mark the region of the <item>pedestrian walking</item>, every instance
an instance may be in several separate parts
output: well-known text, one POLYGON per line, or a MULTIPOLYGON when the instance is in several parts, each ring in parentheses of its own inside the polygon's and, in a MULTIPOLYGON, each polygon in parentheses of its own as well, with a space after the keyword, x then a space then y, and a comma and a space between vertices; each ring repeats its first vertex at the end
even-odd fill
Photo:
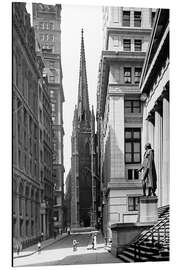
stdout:
POLYGON ((42 231, 41 233, 41 242, 42 242, 44 237, 44 233, 42 231))
POLYGON ((94 235, 93 233, 91 238, 92 244, 92 248, 94 251, 94 235))
POLYGON ((74 239, 73 242, 73 250, 74 252, 77 251, 77 247, 79 243, 79 242, 74 239))
POLYGON ((40 254, 41 248, 41 243, 42 242, 38 241, 38 246, 37 244, 38 248, 38 254, 40 254))
POLYGON ((96 232, 94 235, 94 249, 96 250, 97 239, 96 232))
POLYGON ((17 242, 16 247, 16 251, 18 256, 19 256, 20 250, 20 244, 21 243, 17 242))
POLYGON ((67 230, 68 235, 70 235, 70 227, 68 225, 67 230))

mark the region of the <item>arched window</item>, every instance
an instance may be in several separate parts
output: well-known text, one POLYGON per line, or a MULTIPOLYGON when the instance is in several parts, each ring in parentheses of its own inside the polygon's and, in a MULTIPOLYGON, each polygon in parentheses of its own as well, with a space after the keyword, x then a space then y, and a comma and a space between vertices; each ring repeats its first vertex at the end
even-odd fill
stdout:
POLYGON ((22 214, 22 210, 23 212, 22 208, 23 208, 22 204, 23 194, 23 185, 24 184, 20 183, 19 190, 19 212, 21 216, 22 214))

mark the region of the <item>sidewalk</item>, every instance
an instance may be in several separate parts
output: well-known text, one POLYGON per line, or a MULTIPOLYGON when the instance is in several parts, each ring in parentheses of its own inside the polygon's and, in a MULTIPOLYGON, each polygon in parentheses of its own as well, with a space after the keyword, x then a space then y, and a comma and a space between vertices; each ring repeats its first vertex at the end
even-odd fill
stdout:
MULTIPOLYGON (((19 254, 18 256, 16 252, 13 252, 13 259, 21 258, 24 257, 29 256, 37 252, 37 244, 36 244, 34 245, 33 245, 29 247, 22 250, 19 254)), ((63 233, 62 235, 58 235, 55 239, 53 238, 48 239, 41 242, 41 250, 60 240, 63 239, 68 236, 67 233, 63 233)))

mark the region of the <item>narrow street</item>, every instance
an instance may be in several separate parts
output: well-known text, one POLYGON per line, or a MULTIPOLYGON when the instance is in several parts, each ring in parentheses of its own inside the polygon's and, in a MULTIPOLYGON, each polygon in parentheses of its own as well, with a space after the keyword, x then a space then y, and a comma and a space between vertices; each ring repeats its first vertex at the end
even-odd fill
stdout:
POLYGON ((97 239, 97 250, 92 250, 89 242, 90 238, 89 239, 89 234, 74 234, 56 242, 50 246, 42 250, 40 254, 36 253, 30 256, 14 259, 14 266, 46 266, 57 265, 90 264, 113 263, 120 263, 121 261, 106 250, 104 246, 104 241, 102 237, 99 232, 97 239), (72 243, 75 238, 79 243, 78 249, 74 252, 72 248, 72 243))

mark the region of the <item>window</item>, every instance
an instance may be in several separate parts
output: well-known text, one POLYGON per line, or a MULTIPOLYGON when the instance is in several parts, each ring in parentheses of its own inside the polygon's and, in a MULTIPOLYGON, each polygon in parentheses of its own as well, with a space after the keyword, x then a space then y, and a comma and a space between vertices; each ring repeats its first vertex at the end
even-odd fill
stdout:
POLYGON ((140 163, 141 161, 141 129, 139 128, 126 128, 125 131, 125 162, 128 163, 140 163))
POLYGON ((50 97, 53 98, 54 96, 54 91, 52 90, 50 90, 50 97))
POLYGON ((44 35, 42 34, 39 35, 40 41, 43 41, 44 39, 44 35))
POLYGON ((131 68, 129 68, 125 67, 124 70, 124 83, 131 83, 131 68))
POLYGON ((49 67, 54 69, 55 67, 55 62, 54 61, 50 61, 49 63, 49 67))
POLYGON ((113 36, 113 43, 114 47, 118 47, 119 45, 119 37, 117 36, 113 36))
POLYGON ((44 29, 48 30, 49 28, 49 23, 48 22, 44 22, 44 29))
POLYGON ((125 100, 125 106, 124 104, 125 108, 125 113, 140 113, 141 111, 141 104, 140 100, 125 100))
POLYGON ((55 76, 54 75, 50 75, 49 78, 50 83, 51 82, 55 82, 55 76))
POLYGON ((55 110, 55 104, 53 103, 51 104, 52 110, 53 113, 55 110))
POLYGON ((139 84, 142 71, 142 68, 135 68, 134 79, 135 84, 139 84))
POLYGON ((44 25, 43 22, 39 22, 39 29, 42 30, 44 29, 44 25))
POLYGON ((44 34, 44 41, 48 41, 48 34, 44 34))
POLYGON ((136 169, 128 169, 128 180, 138 180, 139 179, 138 170, 136 169))
POLYGON ((123 11, 123 26, 130 26, 130 11, 123 11))
POLYGON ((50 34, 49 37, 49 41, 54 41, 54 35, 50 34))
POLYGON ((134 45, 134 50, 137 51, 142 51, 142 41, 140 40, 135 40, 134 45))
POLYGON ((131 40, 129 39, 124 39, 123 42, 123 50, 126 51, 131 51, 131 40))
POLYGON ((51 23, 49 25, 50 30, 54 30, 54 25, 55 24, 51 23))
POLYGON ((141 27, 141 12, 139 11, 135 11, 134 14, 134 27, 141 27))
POLYGON ((139 197, 128 197, 128 211, 138 211, 139 205, 139 197))

